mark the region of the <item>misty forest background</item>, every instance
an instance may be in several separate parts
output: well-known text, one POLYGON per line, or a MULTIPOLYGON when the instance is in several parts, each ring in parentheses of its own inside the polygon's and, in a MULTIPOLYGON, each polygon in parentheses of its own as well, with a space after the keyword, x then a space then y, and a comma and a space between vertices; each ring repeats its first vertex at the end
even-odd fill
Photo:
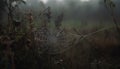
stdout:
POLYGON ((118 0, 86 0, 86 2, 82 0, 81 1, 77 0, 65 0, 57 2, 57 0, 50 0, 46 3, 42 1, 34 0, 0 0, 0 69, 120 69, 120 29, 119 25, 120 19, 120 1, 118 0))

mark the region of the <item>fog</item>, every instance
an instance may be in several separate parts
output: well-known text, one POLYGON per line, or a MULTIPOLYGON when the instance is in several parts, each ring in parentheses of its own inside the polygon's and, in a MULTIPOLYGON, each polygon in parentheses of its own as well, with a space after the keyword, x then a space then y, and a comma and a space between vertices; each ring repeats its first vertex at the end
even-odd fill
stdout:
MULTIPOLYGON (((40 10, 39 9, 42 5, 41 1, 42 3, 43 1, 43 3, 47 8, 48 6, 51 7, 52 11, 55 13, 59 13, 64 12, 65 16, 65 19, 72 20, 70 19, 75 20, 86 20, 87 18, 87 21, 110 21, 111 19, 110 15, 106 8, 104 4, 104 0, 26 0, 28 8, 29 7, 33 7, 35 11, 36 10, 40 10)), ((114 0, 115 4, 116 2, 115 14, 117 17, 118 18, 120 17, 119 14, 120 10, 119 9, 120 4, 119 6, 120 0, 114 0)))
MULTIPOLYGON (((26 1, 26 4, 21 4, 21 7, 20 7, 22 10, 22 12, 27 12, 30 8, 33 12, 34 13, 35 11, 36 15, 35 13, 36 17, 40 12, 41 11, 48 7, 50 7, 52 10, 52 14, 53 18, 63 12, 64 14, 64 20, 67 21, 78 21, 82 22, 80 21, 86 22, 84 21, 89 22, 112 22, 111 15, 110 17, 110 13, 106 8, 104 2, 104 0, 23 0, 26 1)), ((118 22, 119 21, 120 23, 120 12, 119 14, 120 10, 119 11, 120 4, 120 0, 112 0, 115 2, 116 6, 114 10, 115 11, 115 15, 118 22)))

